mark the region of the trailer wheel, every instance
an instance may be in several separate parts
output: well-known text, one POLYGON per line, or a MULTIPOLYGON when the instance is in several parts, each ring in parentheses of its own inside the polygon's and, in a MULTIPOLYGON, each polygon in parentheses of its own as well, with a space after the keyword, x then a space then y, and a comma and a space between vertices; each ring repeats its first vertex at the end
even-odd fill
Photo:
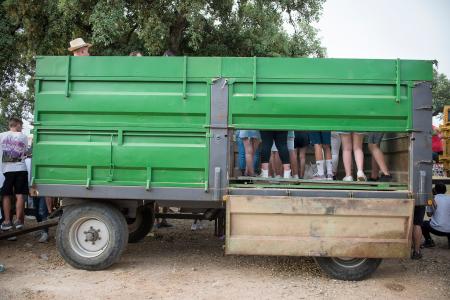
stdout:
POLYGON ((59 252, 64 259, 72 266, 79 269, 90 270, 99 270, 106 269, 119 259, 126 246, 128 238, 128 231, 126 222, 122 213, 113 206, 105 204, 92 202, 74 206, 66 210, 60 219, 56 234, 56 244, 59 252))
POLYGON ((361 280, 371 275, 378 267, 383 259, 371 258, 349 258, 327 257, 315 257, 316 262, 322 270, 330 276, 336 279, 342 280, 355 281, 361 280))
POLYGON ((127 218, 128 228, 129 235, 128 240, 129 243, 134 243, 138 242, 144 238, 151 230, 153 226, 155 220, 153 208, 150 206, 142 206, 137 209, 136 214, 136 218, 127 218))

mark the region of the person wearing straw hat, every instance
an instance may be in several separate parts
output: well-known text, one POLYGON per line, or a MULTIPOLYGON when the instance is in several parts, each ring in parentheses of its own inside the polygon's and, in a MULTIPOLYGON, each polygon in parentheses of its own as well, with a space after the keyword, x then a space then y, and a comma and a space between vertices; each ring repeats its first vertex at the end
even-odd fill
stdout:
POLYGON ((87 43, 81 38, 77 38, 71 41, 70 42, 70 48, 69 46, 68 50, 74 53, 72 54, 75 56, 89 56, 89 49, 92 45, 88 43, 87 43))

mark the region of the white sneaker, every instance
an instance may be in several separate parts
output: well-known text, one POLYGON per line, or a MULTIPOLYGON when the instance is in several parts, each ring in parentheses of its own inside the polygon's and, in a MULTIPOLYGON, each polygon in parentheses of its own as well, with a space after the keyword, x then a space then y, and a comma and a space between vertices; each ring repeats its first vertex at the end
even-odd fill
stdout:
POLYGON ((38 241, 40 243, 44 243, 48 242, 49 238, 48 233, 46 232, 42 232, 41 236, 38 241))
POLYGON ((191 231, 196 231, 197 229, 197 224, 195 223, 194 222, 191 226, 191 231))
POLYGON ((261 174, 260 177, 265 178, 269 178, 269 175, 268 170, 261 170, 261 174))
POLYGON ((288 171, 284 171, 283 176, 284 179, 290 179, 291 177, 291 170, 286 170, 288 171))
POLYGON ((333 179, 333 175, 331 174, 327 174, 326 179, 327 180, 332 181, 333 179))
POLYGON ((297 175, 293 175, 293 177, 291 178, 295 179, 299 179, 299 176, 297 175))
POLYGON ((343 179, 343 181, 350 182, 354 181, 353 177, 351 176, 345 176, 343 179))
POLYGON ((367 179, 363 171, 358 171, 357 174, 357 181, 367 181, 367 179))

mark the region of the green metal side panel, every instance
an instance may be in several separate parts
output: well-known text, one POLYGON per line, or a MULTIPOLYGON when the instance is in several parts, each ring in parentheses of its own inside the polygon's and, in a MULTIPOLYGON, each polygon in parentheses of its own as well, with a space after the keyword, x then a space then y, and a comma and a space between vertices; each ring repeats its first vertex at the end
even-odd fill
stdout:
POLYGON ((227 78, 229 93, 229 125, 236 128, 377 131, 406 131, 411 129, 411 90, 415 81, 432 81, 432 61, 279 58, 194 57, 37 57, 36 94, 33 169, 34 184, 114 185, 151 187, 193 187, 204 188, 208 183, 209 153, 210 97, 212 80, 221 77, 227 78))

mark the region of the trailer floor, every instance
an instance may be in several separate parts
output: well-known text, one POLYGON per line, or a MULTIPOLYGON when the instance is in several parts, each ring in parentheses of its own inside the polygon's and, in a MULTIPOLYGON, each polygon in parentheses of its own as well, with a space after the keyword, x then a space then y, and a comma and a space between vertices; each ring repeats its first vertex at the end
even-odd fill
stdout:
MULTIPOLYGON (((129 245, 120 262, 107 271, 91 272, 74 269, 65 263, 56 250, 54 238, 47 244, 39 244, 31 234, 19 237, 17 242, 0 241, 0 262, 6 266, 6 271, 0 274, 0 299, 183 299, 347 299, 447 299, 450 294, 450 250, 446 249, 447 243, 445 239, 435 238, 436 248, 424 250, 424 258, 420 261, 405 259, 385 260, 371 278, 361 282, 342 282, 331 279, 321 273, 311 258, 293 258, 228 256, 224 257, 222 247, 223 241, 213 237, 213 223, 206 223, 208 227, 200 231, 190 232, 191 221, 185 220, 173 220, 175 227, 168 229, 159 229, 151 236, 146 237, 143 242, 129 245)), ((49 231, 54 237, 54 227, 49 231)))

